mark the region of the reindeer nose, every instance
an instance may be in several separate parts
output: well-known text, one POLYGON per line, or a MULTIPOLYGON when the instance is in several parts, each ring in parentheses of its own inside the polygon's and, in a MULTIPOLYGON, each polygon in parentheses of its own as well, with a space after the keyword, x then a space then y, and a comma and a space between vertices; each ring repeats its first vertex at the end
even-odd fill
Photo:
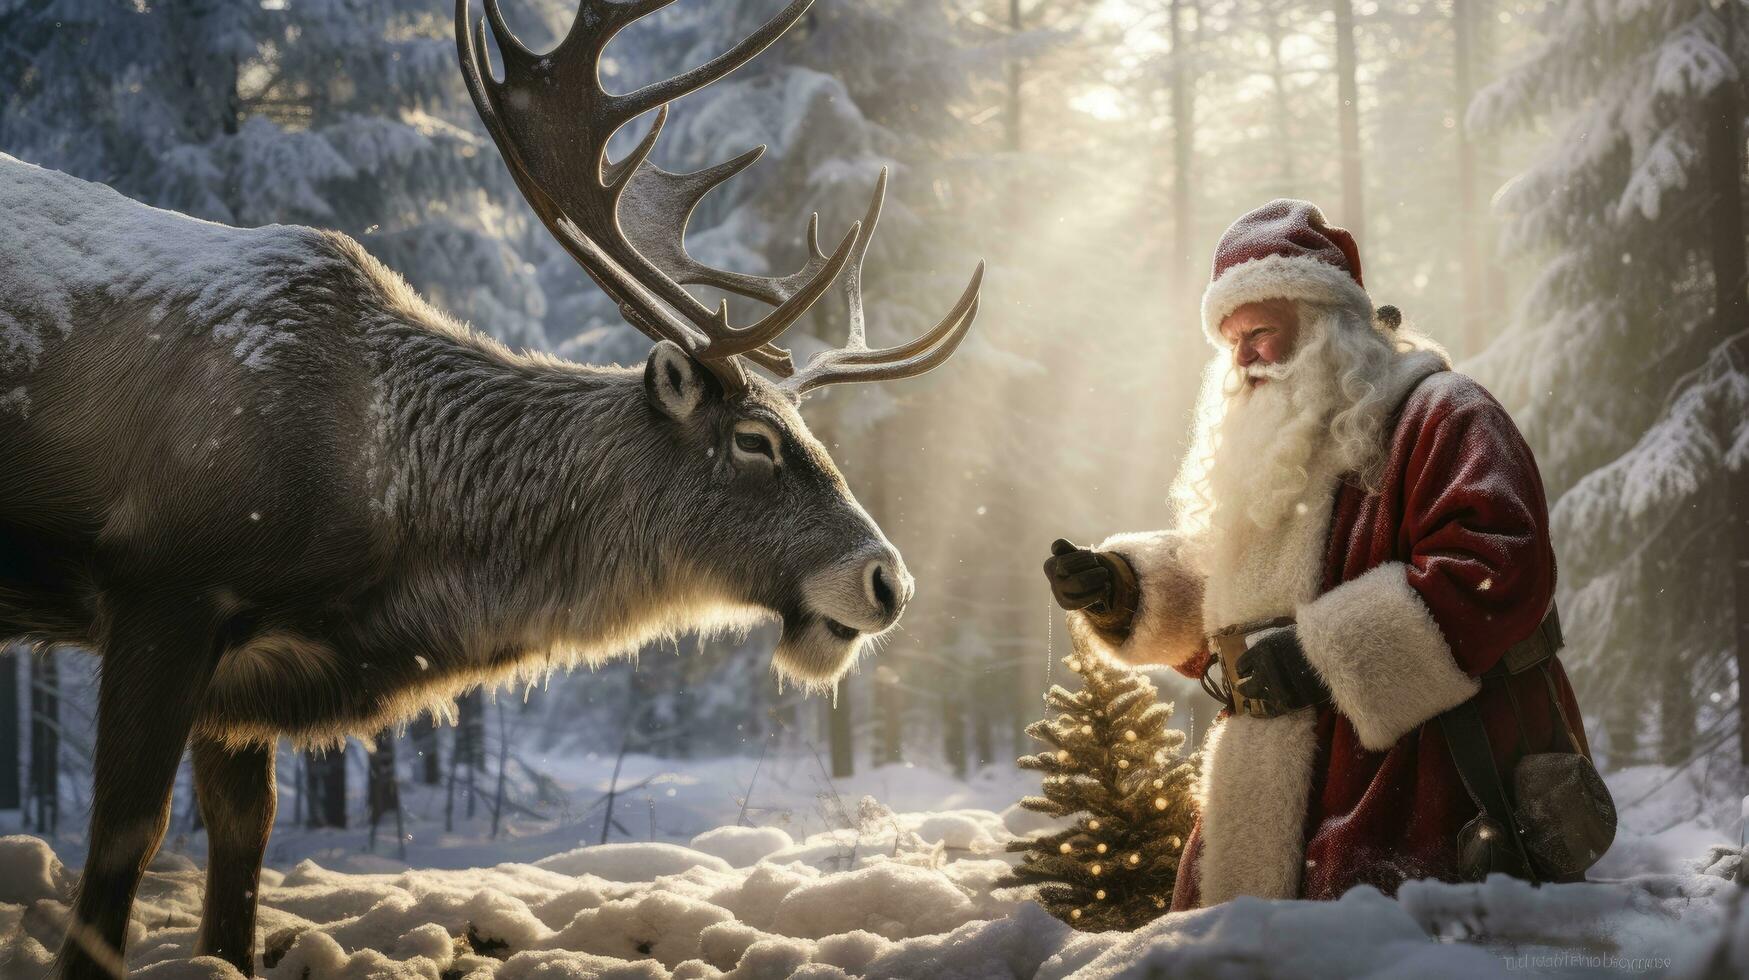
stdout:
POLYGON ((898 555, 890 551, 867 561, 862 572, 864 593, 883 629, 895 623, 914 592, 914 582, 898 555))

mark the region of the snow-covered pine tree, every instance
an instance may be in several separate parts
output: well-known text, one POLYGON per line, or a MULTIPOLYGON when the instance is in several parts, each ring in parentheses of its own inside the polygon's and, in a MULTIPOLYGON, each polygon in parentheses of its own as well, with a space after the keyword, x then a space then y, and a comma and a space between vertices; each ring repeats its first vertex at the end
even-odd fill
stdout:
POLYGON ((1714 294, 1742 291, 1742 85, 1749 58, 1744 0, 1599 3, 1572 0, 1550 4, 1540 25, 1544 39, 1529 57, 1478 96, 1470 111, 1471 126, 1498 128, 1551 117, 1567 120, 1543 159, 1500 191, 1498 200, 1510 223, 1505 248, 1520 257, 1545 260, 1512 328, 1469 367, 1503 398, 1533 444, 1553 501, 1552 526, 1561 563, 1559 602, 1582 702, 1602 711, 1605 751, 1615 765, 1636 761, 1649 707, 1657 708, 1660 757, 1678 763, 1739 731, 1727 693, 1740 641, 1732 636, 1734 579, 1749 576, 1730 556, 1745 533, 1730 484, 1749 456, 1749 357, 1742 314, 1714 294), (1736 252, 1735 269, 1719 269, 1719 221, 1735 225, 1736 252), (1736 162, 1714 163, 1713 144, 1736 162))
POLYGON ((1053 685, 1046 698, 1055 715, 1028 726, 1027 733, 1051 748, 1017 760, 1020 767, 1044 772, 1043 795, 1024 798, 1022 807, 1054 817, 1079 816, 1071 828, 1010 843, 1009 850, 1023 853, 1022 862, 1002 881, 1003 886, 1037 885, 1037 901, 1056 917, 1086 932, 1135 928, 1164 914, 1169 906, 1182 852, 1196 813, 1193 793, 1198 759, 1181 756, 1185 734, 1167 727, 1174 706, 1157 701, 1154 685, 1138 671, 1097 654, 1077 650, 1063 661, 1084 683, 1079 693, 1053 685))
MULTIPOLYGON (((275 4, 243 4, 204 0, 162 5, 0 0, 0 149, 29 161, 107 183, 145 202, 232 224, 301 223, 348 232, 440 306, 516 346, 545 347, 543 295, 528 258, 556 248, 529 215, 496 153, 490 151, 457 73, 450 19, 424 0, 292 0, 275 4)), ((537 39, 560 0, 524 0, 521 21, 535 21, 531 36, 537 39)))

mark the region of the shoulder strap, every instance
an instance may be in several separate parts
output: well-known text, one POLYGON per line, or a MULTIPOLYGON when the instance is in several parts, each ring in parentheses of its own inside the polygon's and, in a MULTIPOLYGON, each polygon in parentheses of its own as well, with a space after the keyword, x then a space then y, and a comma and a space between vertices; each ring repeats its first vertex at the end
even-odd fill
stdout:
POLYGON ((1531 868, 1512 809, 1508 804, 1503 784, 1493 758, 1492 749, 1474 697, 1442 714, 1437 719, 1448 746, 1455 766, 1467 792, 1480 811, 1492 819, 1504 829, 1525 868, 1531 868))
MULTIPOLYGON (((1476 696, 1440 715, 1437 719, 1456 768, 1468 794, 1479 810, 1506 829, 1527 870, 1532 868, 1493 756, 1492 747, 1481 717, 1476 696)), ((1542 668, 1554 706, 1565 730, 1566 718, 1546 668, 1563 643, 1557 610, 1551 605, 1549 612, 1530 637, 1514 645, 1484 677, 1484 681, 1505 677, 1533 668, 1542 668)), ((1570 729, 1559 733, 1571 742, 1570 729)))

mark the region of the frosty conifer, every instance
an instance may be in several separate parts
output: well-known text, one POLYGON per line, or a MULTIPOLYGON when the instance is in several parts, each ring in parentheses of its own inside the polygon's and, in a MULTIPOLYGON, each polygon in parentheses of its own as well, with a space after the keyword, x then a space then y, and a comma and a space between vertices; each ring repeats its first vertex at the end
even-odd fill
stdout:
MULTIPOLYGON (((1730 676, 1740 655, 1729 613, 1745 569, 1732 555, 1737 508, 1749 431, 1749 370, 1741 315, 1718 303, 1719 236, 1715 212, 1729 213, 1715 153, 1725 148, 1725 175, 1742 190, 1743 79, 1749 71, 1749 5, 1742 0, 1667 0, 1655 4, 1563 0, 1542 6, 1537 51, 1482 92, 1468 111, 1472 127, 1502 129, 1539 119, 1555 125, 1548 153, 1499 191, 1499 210, 1511 222, 1504 243, 1513 255, 1547 263, 1529 282, 1519 320, 1470 368, 1511 411, 1533 449, 1549 495, 1552 536, 1562 551, 1558 593, 1569 663, 1583 705, 1600 715, 1602 739, 1613 765, 1643 761, 1642 742, 1657 731, 1659 753, 1670 765, 1687 762, 1720 706, 1710 678, 1730 676)), ((1722 281, 1742 282, 1741 224, 1737 224, 1735 257, 1722 281)))
POLYGON ((1028 726, 1027 734, 1051 747, 1046 751, 1017 760, 1020 767, 1044 772, 1043 795, 1025 798, 1022 807, 1053 816, 1081 815, 1071 828, 1010 844, 1010 850, 1024 852, 1022 863, 1001 883, 1007 886, 1038 885, 1037 900, 1052 914, 1081 930, 1133 929, 1162 915, 1169 906, 1182 851, 1196 812, 1192 794, 1197 761, 1181 757, 1185 734, 1166 728, 1173 705, 1158 702, 1153 684, 1138 672, 1098 655, 1077 652, 1063 662, 1085 682, 1079 693, 1053 685, 1046 698, 1055 715, 1028 726))

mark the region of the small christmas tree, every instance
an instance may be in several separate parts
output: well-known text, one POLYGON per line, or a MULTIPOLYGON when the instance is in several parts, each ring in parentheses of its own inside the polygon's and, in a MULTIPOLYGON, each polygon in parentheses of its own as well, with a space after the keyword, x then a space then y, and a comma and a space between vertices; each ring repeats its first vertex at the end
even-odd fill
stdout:
POLYGON ((1022 807, 1056 817, 1082 814, 1072 828, 1011 843, 1009 850, 1025 853, 1021 864, 999 883, 1003 886, 1037 885, 1037 900, 1053 915, 1082 931, 1131 930, 1164 914, 1169 906, 1182 852, 1195 815, 1193 795, 1198 760, 1180 756, 1186 735, 1166 727, 1173 705, 1157 701, 1154 685, 1141 673, 1096 654, 1077 652, 1063 662, 1084 680, 1082 692, 1074 693, 1054 685, 1046 696, 1055 716, 1030 724, 1026 733, 1052 749, 1017 760, 1020 767, 1044 772, 1043 795, 1025 798, 1022 807))

